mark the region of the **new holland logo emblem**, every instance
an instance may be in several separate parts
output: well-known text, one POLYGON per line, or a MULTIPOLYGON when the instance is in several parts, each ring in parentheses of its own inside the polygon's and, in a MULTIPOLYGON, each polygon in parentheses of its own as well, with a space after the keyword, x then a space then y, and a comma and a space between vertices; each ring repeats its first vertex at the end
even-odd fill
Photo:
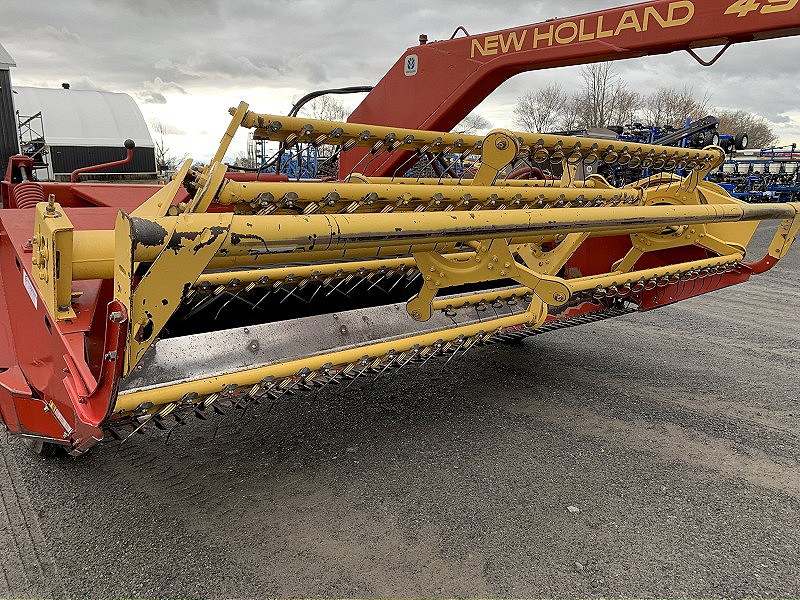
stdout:
POLYGON ((418 65, 419 61, 417 55, 408 55, 405 60, 405 65, 404 72, 406 76, 413 76, 417 74, 418 70, 418 65))

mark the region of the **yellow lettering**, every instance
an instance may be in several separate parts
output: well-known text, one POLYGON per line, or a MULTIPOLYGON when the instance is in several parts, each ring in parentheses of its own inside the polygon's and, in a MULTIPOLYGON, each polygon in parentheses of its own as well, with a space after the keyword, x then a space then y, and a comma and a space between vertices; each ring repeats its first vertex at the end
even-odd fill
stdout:
POLYGON ((514 50, 518 52, 521 50, 528 30, 523 30, 518 38, 518 32, 514 31, 510 32, 507 37, 500 35, 500 44, 502 53, 508 53, 513 43, 514 50))
POLYGON ((670 4, 668 14, 668 24, 664 27, 674 27, 684 25, 691 21, 695 13, 695 7, 693 2, 689 0, 679 0, 670 4), (685 10, 686 14, 680 18, 676 18, 676 13, 680 10, 685 10))
POLYGON ((547 41, 547 46, 552 46, 553 42, 554 26, 550 25, 546 33, 540 33, 538 27, 534 30, 532 47, 535 49, 538 48, 538 41, 547 41))
POLYGON ((651 18, 654 18, 662 28, 668 27, 668 20, 663 17, 656 9, 657 8, 648 5, 645 9, 642 27, 644 31, 648 31, 651 18))
POLYGON ((594 32, 590 33, 584 33, 585 23, 585 19, 581 19, 579 23, 579 31, 578 40, 582 42, 592 40, 596 37, 594 32))
POLYGON ((642 30, 637 13, 633 10, 627 10, 623 15, 617 27, 614 36, 618 35, 623 31, 629 29, 633 29, 637 32, 641 32, 642 30))
POLYGON ((498 43, 499 35, 492 35, 484 38, 484 48, 487 55, 496 55, 498 52, 498 43))
POLYGON ((578 26, 573 22, 565 22, 558 26, 555 31, 555 39, 558 44, 566 44, 570 43, 575 40, 578 34, 578 26), (567 37, 562 37, 562 32, 567 29, 571 29, 571 33, 567 37))
MULTIPOLYGON (((685 25, 691 21, 695 14, 695 5, 693 0, 673 0, 666 8, 666 16, 654 6, 644 6, 641 15, 634 9, 625 10, 615 29, 604 29, 605 14, 597 16, 594 32, 591 30, 592 24, 587 25, 585 18, 578 21, 566 21, 558 25, 552 24, 546 27, 535 27, 532 32, 531 48, 536 49, 542 46, 551 47, 555 44, 563 45, 578 41, 582 42, 618 36, 624 31, 633 30, 639 33, 649 31, 653 23, 664 29, 685 25)), ((473 39, 471 43, 471 57, 496 55, 522 51, 527 37, 528 29, 522 29, 503 34, 488 35, 481 40, 473 39)), ((783 10, 788 10, 787 6, 796 7, 800 0, 768 0, 783 10)), ((742 2, 755 0, 738 0, 742 2)))
POLYGON ((600 15, 602 16, 598 16, 597 27, 597 33, 596 35, 597 39, 612 37, 615 33, 611 30, 603 31, 603 24, 604 16, 600 15))

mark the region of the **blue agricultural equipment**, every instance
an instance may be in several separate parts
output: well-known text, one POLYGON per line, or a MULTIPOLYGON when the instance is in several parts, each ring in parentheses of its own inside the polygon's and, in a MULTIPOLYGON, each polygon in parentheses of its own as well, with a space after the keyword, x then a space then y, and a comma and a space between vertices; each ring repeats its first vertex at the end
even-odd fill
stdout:
POLYGON ((796 144, 786 146, 764 149, 750 155, 730 158, 716 171, 709 174, 708 179, 726 189, 731 195, 744 201, 757 203, 770 202, 791 202, 800 199, 800 152, 796 152, 796 144))

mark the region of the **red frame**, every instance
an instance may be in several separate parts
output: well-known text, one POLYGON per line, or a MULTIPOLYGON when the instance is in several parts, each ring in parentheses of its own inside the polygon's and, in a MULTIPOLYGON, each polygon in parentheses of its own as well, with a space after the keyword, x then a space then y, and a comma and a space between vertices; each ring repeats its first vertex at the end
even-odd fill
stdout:
MULTIPOLYGON (((725 14, 735 0, 655 0, 493 32, 418 45, 408 48, 349 117, 349 122, 448 132, 503 82, 519 73, 557 67, 646 56, 719 45, 790 36, 800 34, 800 4, 789 11, 764 13, 757 10, 741 17, 734 12, 725 14), (680 22, 688 4, 692 6, 693 16, 686 24, 662 27, 651 11, 657 11, 661 17, 669 18, 671 9, 674 22, 680 22), (568 40, 575 31, 575 39, 563 44, 540 41, 533 47, 533 36, 547 34, 552 29, 554 34, 562 27, 560 40, 568 40), (416 57, 416 74, 407 76, 406 59, 416 57), (616 26, 629 24, 617 34, 597 39, 597 32, 616 32, 616 26), (630 16, 631 12, 637 16, 639 32, 630 16)), ((360 167, 367 175, 390 176, 409 155, 397 152, 382 155, 360 167)), ((341 155, 340 176, 346 176, 369 150, 355 149, 341 155)))

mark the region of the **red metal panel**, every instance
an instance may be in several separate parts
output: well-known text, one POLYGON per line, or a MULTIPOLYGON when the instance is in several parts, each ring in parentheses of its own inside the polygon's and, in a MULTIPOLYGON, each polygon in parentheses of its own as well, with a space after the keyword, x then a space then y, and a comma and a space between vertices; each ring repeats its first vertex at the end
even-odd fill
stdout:
POLYGON ((747 281, 753 273, 750 269, 743 267, 740 271, 718 275, 656 288, 641 293, 639 299, 639 310, 645 311, 657 308, 728 287, 747 281))

